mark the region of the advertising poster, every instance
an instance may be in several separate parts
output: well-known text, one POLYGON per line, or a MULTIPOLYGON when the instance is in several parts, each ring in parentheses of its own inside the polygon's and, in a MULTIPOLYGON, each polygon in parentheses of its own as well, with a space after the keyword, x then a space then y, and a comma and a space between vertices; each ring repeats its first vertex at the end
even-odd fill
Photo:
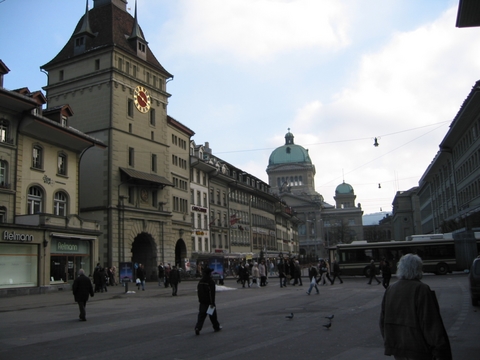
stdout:
POLYGON ((212 274, 212 278, 217 279, 224 279, 223 258, 212 257, 208 259, 208 266, 213 270, 212 274))
POLYGON ((120 282, 133 282, 133 273, 134 275, 133 264, 130 262, 121 262, 120 265, 119 274, 119 278, 120 282))

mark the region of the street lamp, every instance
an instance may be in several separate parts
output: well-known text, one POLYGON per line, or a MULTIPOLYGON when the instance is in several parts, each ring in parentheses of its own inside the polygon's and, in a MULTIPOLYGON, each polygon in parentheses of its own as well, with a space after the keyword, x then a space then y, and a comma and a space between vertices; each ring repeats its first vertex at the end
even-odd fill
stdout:
POLYGON ((317 260, 318 258, 318 253, 317 242, 318 244, 317 237, 317 223, 316 219, 311 219, 313 220, 306 220, 306 221, 314 224, 314 238, 315 256, 317 260))

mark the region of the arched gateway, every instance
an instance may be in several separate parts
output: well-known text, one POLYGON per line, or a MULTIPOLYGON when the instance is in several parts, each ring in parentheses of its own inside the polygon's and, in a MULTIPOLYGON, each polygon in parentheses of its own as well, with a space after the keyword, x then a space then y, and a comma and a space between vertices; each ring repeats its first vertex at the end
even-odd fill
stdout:
POLYGON ((187 252, 186 245, 183 239, 179 238, 181 239, 178 239, 176 244, 175 247, 175 265, 179 266, 181 268, 185 268, 185 264, 184 260, 187 256, 187 252))
POLYGON ((139 264, 144 264, 146 272, 146 279, 149 281, 153 281, 157 279, 157 259, 156 246, 153 238, 149 233, 142 232, 136 236, 132 245, 132 262, 139 264))

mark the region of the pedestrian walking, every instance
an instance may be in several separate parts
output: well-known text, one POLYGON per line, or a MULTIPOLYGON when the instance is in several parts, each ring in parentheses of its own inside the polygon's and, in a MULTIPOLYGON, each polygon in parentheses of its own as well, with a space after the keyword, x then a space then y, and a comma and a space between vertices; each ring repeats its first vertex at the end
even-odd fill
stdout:
POLYGON ((336 259, 333 263, 333 273, 332 271, 333 277, 331 281, 332 286, 333 285, 335 281, 335 280, 338 276, 338 278, 341 284, 343 284, 343 281, 340 276, 340 267, 337 260, 336 259))
POLYGON ((260 280, 260 285, 261 287, 266 286, 266 279, 267 274, 266 269, 265 260, 262 260, 258 266, 259 270, 260 280))
POLYGON ((280 282, 280 287, 286 287, 287 285, 287 277, 285 267, 285 263, 282 258, 282 260, 279 261, 278 266, 278 270, 280 282))
POLYGON ((294 281, 293 285, 299 284, 299 286, 303 286, 302 280, 301 277, 301 268, 298 260, 295 260, 293 264, 293 271, 294 281))
POLYGON ((258 264, 259 263, 255 262, 252 268, 252 279, 251 286, 255 285, 258 287, 260 287, 258 281, 259 281, 260 273, 259 269, 258 264))
POLYGON ((83 269, 79 269, 78 274, 79 276, 75 279, 73 283, 72 288, 74 299, 78 304, 80 313, 79 316, 80 321, 86 321, 86 304, 88 300, 89 296, 94 297, 94 291, 91 280, 85 274, 83 269))
POLYGON ((199 311, 195 328, 195 334, 199 335, 202 328, 207 315, 209 316, 211 322, 215 332, 219 332, 222 328, 219 323, 217 317, 217 312, 215 300, 216 286, 211 276, 213 270, 209 268, 204 268, 202 272, 202 277, 199 282, 197 286, 197 294, 199 302, 199 311))
POLYGON ((327 285, 326 279, 328 278, 328 279, 331 284, 331 280, 328 274, 329 270, 329 268, 327 262, 323 259, 321 259, 319 265, 319 272, 320 276, 317 282, 318 284, 323 285, 327 285))
POLYGON ((376 276, 376 268, 374 260, 372 259, 370 262, 369 268, 370 274, 369 282, 367 284, 371 285, 372 280, 374 279, 377 281, 377 285, 381 283, 376 276))
POLYGON ((165 284, 165 270, 162 262, 158 266, 158 285, 161 286, 163 284, 165 284))
POLYGON ((380 322, 380 329, 384 341, 385 355, 394 356, 396 360, 405 359, 425 359, 452 360, 452 354, 449 339, 444 326, 435 292, 431 290, 428 285, 421 282, 423 262, 419 255, 407 254, 400 259, 396 273, 399 280, 387 288, 384 294, 381 307, 380 322))
POLYGON ((177 267, 178 266, 173 266, 172 270, 170 272, 170 282, 172 289, 172 296, 177 296, 178 284, 179 284, 181 280, 180 277, 180 273, 177 267))
POLYGON ((140 286, 142 287, 142 291, 146 290, 145 289, 145 278, 146 276, 144 266, 143 264, 139 264, 138 268, 136 270, 137 286, 138 290, 140 290, 140 286))
POLYGON ((388 288, 392 274, 391 272, 391 268, 389 262, 386 260, 384 260, 381 266, 382 278, 382 284, 386 290, 388 288))
POLYGON ((318 293, 319 295, 319 290, 317 284, 317 280, 316 278, 318 274, 318 272, 315 266, 312 265, 309 269, 309 273, 310 285, 308 291, 307 289, 307 294, 310 295, 310 294, 314 287, 315 287, 317 295, 318 293))

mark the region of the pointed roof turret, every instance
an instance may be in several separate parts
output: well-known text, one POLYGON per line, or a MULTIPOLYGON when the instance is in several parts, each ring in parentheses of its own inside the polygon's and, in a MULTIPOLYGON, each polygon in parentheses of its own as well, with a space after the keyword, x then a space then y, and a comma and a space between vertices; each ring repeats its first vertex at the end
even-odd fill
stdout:
POLYGON ((131 35, 130 34, 129 40, 139 38, 146 42, 141 32, 138 24, 137 11, 137 1, 135 1, 135 5, 134 22, 131 35))
POLYGON ((89 21, 88 10, 88 0, 86 0, 86 6, 85 15, 83 18, 83 20, 81 26, 78 31, 74 34, 74 36, 83 35, 88 35, 92 37, 96 36, 95 35, 92 31, 90 27, 89 21))

